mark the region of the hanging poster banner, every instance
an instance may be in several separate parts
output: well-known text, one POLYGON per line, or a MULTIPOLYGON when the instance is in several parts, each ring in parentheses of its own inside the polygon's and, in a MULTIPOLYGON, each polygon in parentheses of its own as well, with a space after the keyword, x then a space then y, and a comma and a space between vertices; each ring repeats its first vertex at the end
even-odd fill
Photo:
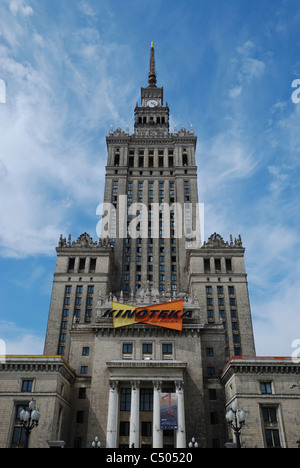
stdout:
POLYGON ((161 430, 178 430, 178 395, 175 393, 161 393, 160 400, 160 426, 161 430))

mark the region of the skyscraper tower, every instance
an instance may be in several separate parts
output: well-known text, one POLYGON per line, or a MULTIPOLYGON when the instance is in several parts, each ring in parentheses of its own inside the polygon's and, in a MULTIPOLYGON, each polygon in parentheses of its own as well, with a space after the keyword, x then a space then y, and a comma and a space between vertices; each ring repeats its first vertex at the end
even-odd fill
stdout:
POLYGON ((195 245, 200 246, 199 224, 193 228, 198 201, 197 182, 197 169, 195 161, 195 155, 197 139, 194 135, 193 129, 170 132, 169 123, 170 112, 168 104, 164 103, 163 88, 157 86, 153 43, 152 42, 148 84, 147 88, 141 88, 141 104, 137 104, 134 111, 135 115, 134 131, 132 135, 119 129, 113 132, 107 137, 108 161, 106 170, 105 203, 115 205, 116 211, 108 236, 113 239, 117 271, 116 288, 123 291, 125 297, 136 291, 148 282, 149 288, 156 288, 162 293, 170 292, 175 296, 187 290, 187 276, 185 271, 187 246, 195 245))
POLYGON ((75 241, 60 236, 44 354, 62 356, 75 372, 71 414, 77 414, 80 424, 70 424, 69 444, 76 440, 75 446, 87 446, 96 434, 101 434, 101 443, 109 447, 147 446, 183 448, 196 432, 201 447, 222 446, 226 439, 223 422, 224 410, 224 391, 220 383, 221 371, 231 356, 255 356, 255 351, 243 247, 241 237, 226 241, 216 232, 204 243, 200 235, 196 156, 196 137, 192 128, 170 131, 168 104, 164 102, 163 89, 157 85, 153 43, 151 47, 148 86, 141 89, 141 102, 136 104, 133 135, 128 129, 111 129, 106 139, 108 151, 104 194, 103 217, 98 241, 94 241, 86 232, 75 241), (176 408, 177 420, 165 426, 162 422, 163 398, 176 408))

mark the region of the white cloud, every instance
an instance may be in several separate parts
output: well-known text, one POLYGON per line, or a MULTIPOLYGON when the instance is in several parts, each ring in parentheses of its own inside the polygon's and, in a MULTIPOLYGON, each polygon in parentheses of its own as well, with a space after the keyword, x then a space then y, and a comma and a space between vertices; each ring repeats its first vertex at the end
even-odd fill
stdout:
POLYGON ((249 40, 243 44, 243 46, 237 48, 237 55, 232 59, 231 63, 232 71, 234 75, 236 83, 229 90, 229 96, 232 100, 241 95, 245 86, 250 84, 253 80, 261 77, 264 73, 266 69, 266 64, 254 56, 257 52, 257 48, 253 42, 249 40))
POLYGON ((241 94, 242 90, 242 86, 238 86, 236 87, 235 87, 229 90, 229 97, 233 99, 237 97, 241 94))
POLYGON ((25 17, 27 16, 31 16, 34 12, 31 6, 25 4, 24 1, 25 0, 9 0, 9 7, 11 12, 15 15, 20 14, 25 17))
POLYGON ((5 345, 5 350, 7 355, 43 355, 44 339, 44 335, 38 335, 30 330, 18 326, 13 322, 6 321, 0 320, 0 339, 5 345))

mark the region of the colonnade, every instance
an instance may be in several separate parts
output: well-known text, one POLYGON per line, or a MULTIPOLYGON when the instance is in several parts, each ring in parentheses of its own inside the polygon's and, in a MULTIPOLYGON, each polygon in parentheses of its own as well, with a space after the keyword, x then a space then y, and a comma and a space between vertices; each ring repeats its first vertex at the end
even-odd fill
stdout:
MULTIPOLYGON (((119 382, 115 380, 110 380, 107 429, 106 448, 118 448, 119 413, 119 382)), ((131 383, 130 429, 129 436, 129 447, 140 448, 140 381, 134 379, 131 383)), ((163 448, 163 430, 161 430, 160 411, 160 397, 162 390, 162 382, 158 380, 153 380, 153 428, 152 432, 153 438, 153 448, 163 448)), ((185 414, 184 399, 183 380, 174 380, 178 404, 178 428, 176 431, 176 448, 186 448, 186 437, 185 414)))

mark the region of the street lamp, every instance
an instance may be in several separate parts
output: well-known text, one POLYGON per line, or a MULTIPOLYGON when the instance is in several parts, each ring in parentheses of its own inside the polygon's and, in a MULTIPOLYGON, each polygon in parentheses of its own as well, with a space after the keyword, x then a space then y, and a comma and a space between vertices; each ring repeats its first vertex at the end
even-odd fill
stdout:
POLYGON ((24 429, 25 433, 25 441, 24 448, 28 448, 29 438, 30 434, 33 429, 34 428, 38 426, 39 421, 40 417, 40 413, 39 410, 36 410, 36 403, 33 399, 27 408, 22 410, 20 414, 21 427, 24 429))
POLYGON ((193 437, 190 443, 189 444, 189 448, 198 448, 199 446, 199 445, 196 441, 194 437, 193 437))
POLYGON ((95 437, 95 439, 92 443, 92 448, 101 448, 101 442, 100 442, 98 437, 95 437))
POLYGON ((245 414, 244 410, 238 411, 237 403, 235 401, 232 405, 231 409, 226 413, 226 419, 229 427, 232 428, 236 436, 237 448, 241 448, 240 434, 242 428, 245 424, 245 414))

